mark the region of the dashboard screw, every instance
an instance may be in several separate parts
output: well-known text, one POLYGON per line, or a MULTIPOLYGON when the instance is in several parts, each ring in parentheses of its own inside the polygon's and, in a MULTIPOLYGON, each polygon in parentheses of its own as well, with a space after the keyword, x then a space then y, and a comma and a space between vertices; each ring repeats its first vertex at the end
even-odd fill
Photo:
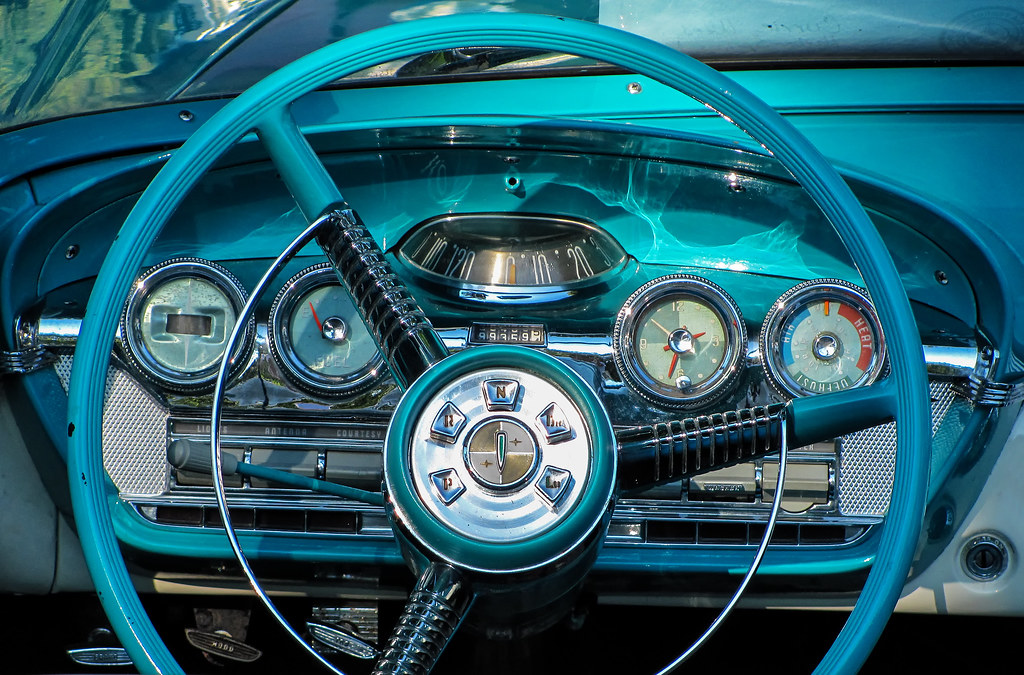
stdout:
POLYGON ((942 285, 947 285, 949 281, 948 275, 942 270, 937 270, 934 272, 934 276, 937 282, 942 285))
POLYGON ((181 110, 178 115, 181 120, 185 122, 192 122, 194 119, 194 115, 191 111, 187 110, 181 110))
POLYGON ((630 82, 627 86, 627 91, 631 94, 638 94, 642 92, 642 86, 639 82, 630 82))
POLYGON ((78 254, 80 250, 79 246, 76 244, 71 244, 66 248, 65 253, 65 258, 68 260, 75 258, 78 254))

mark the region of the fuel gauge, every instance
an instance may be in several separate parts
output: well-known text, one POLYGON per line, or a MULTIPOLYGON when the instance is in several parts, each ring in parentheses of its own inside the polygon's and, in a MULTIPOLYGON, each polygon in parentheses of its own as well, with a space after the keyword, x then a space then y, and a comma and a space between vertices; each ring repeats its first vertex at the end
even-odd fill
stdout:
POLYGON ((801 396, 839 391, 872 383, 882 373, 885 363, 885 345, 872 303, 863 290, 844 281, 828 279, 808 281, 798 285, 779 298, 767 315, 761 332, 760 345, 766 375, 770 383, 784 396, 801 396))
POLYGON ((385 370, 383 360, 346 290, 340 285, 332 268, 326 263, 305 269, 290 279, 278 294, 271 310, 269 335, 271 348, 285 372, 296 384, 313 393, 333 396, 353 393, 373 383, 385 370))

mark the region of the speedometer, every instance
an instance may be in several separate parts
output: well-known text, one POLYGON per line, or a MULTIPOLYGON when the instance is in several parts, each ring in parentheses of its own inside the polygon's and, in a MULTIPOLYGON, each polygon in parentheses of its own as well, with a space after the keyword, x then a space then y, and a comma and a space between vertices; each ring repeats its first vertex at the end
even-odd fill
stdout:
POLYGON ((499 213, 495 214, 459 214, 443 216, 421 224, 398 246, 397 256, 427 280, 458 290, 464 299, 534 302, 557 299, 581 288, 594 285, 625 265, 628 256, 615 239, 592 223, 562 216, 499 213))

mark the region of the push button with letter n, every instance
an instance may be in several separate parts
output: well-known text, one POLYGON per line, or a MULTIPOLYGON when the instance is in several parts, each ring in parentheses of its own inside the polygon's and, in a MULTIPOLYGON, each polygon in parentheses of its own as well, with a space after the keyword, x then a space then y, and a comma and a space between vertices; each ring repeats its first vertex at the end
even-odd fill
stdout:
POLYGON ((516 380, 502 379, 486 380, 483 384, 484 395, 486 407, 490 411, 509 411, 514 410, 519 391, 519 384, 516 380))

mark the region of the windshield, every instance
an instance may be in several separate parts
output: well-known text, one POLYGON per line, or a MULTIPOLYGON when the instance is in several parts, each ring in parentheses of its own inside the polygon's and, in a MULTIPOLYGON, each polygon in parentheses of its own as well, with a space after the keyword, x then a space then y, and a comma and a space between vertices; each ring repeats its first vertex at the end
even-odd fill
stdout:
MULTIPOLYGON (((904 0, 818 1, 778 0, 666 0, 447 0, 414 2, 399 0, 87 0, 63 3, 41 0, 0 2, 0 128, 91 111, 188 98, 233 95, 296 57, 342 38, 386 24, 441 14, 490 11, 547 13, 611 25, 645 35, 721 67, 792 67, 810 64, 874 65, 913 62, 1020 61, 1024 54, 1024 12, 986 0, 904 0)), ((495 77, 512 68, 564 68, 564 60, 530 52, 511 55, 461 54, 454 50, 442 58, 421 59, 415 68, 403 70, 400 63, 361 76, 450 75, 493 68, 495 77)))

